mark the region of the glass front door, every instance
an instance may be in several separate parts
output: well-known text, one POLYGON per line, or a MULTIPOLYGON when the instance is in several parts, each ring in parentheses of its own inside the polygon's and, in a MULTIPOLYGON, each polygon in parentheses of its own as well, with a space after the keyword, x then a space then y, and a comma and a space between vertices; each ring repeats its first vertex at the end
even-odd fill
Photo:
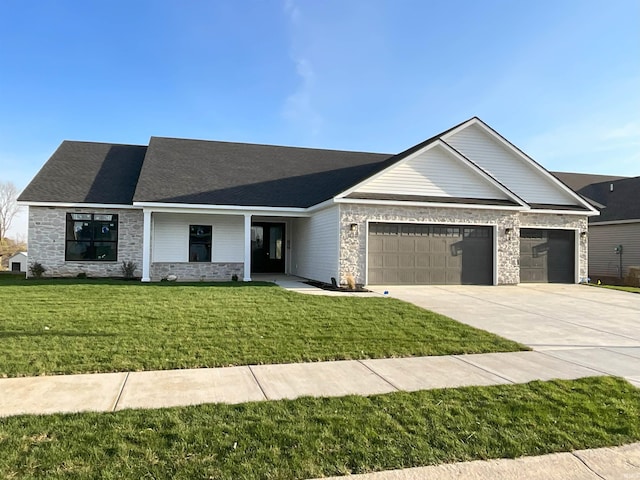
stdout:
POLYGON ((251 269, 253 273, 285 273, 285 223, 264 223, 254 223, 251 228, 252 267, 251 269))

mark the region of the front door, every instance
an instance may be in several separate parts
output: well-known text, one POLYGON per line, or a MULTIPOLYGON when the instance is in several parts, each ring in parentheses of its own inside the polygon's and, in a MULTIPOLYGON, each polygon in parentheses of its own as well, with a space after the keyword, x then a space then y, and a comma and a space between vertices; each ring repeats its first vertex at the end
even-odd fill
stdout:
POLYGON ((253 223, 251 230, 252 268, 252 273, 285 273, 285 223, 265 223, 253 223))

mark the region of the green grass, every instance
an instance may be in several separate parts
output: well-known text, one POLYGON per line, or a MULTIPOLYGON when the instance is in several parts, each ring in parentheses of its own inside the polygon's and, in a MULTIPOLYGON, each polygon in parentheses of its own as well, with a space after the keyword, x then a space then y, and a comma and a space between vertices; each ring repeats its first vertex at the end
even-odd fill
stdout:
POLYGON ((617 290, 634 293, 640 293, 640 287, 625 286, 607 285, 601 284, 603 285, 589 284, 592 286, 596 286, 602 288, 612 289, 617 290))
POLYGON ((521 345, 394 299, 315 296, 292 293, 271 284, 230 283, 226 284, 142 284, 135 281, 75 280, 5 281, 0 286, 0 339, 2 347, 0 358, 0 376, 15 376, 208 367, 249 364, 489 352, 527 349, 521 345))
POLYGON ((640 440, 640 391, 621 379, 599 377, 570 381, 534 382, 528 384, 397 393, 368 397, 314 398, 235 405, 218 404, 157 410, 136 410, 108 413, 16 417, 0 419, 0 477, 28 479, 138 479, 142 478, 169 479, 213 478, 222 479, 290 479, 337 475, 479 459, 514 457, 624 444, 640 440))

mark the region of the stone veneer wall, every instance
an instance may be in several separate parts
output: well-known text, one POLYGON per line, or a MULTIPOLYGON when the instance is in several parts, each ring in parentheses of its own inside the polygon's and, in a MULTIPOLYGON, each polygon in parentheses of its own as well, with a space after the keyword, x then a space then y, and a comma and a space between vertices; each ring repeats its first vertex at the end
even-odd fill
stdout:
POLYGON ((122 277, 121 266, 123 261, 131 261, 137 264, 136 276, 141 276, 142 264, 143 218, 142 210, 130 209, 82 208, 39 207, 29 206, 28 244, 29 250, 29 265, 39 261, 47 270, 43 276, 50 277, 73 277, 82 272, 91 277, 122 277), (118 260, 114 262, 82 261, 65 261, 66 213, 109 213, 118 215, 118 260))
POLYGON ((498 249, 498 284, 517 284, 519 280, 519 240, 515 232, 508 236, 505 233, 505 227, 516 228, 518 213, 513 211, 463 208, 439 208, 342 204, 340 219, 340 239, 341 247, 340 270, 341 282, 345 282, 345 276, 350 273, 355 277, 357 283, 365 283, 367 229, 366 220, 373 222, 379 221, 473 225, 498 225, 497 241, 498 249), (353 222, 359 224, 358 232, 351 232, 350 227, 353 222))
MULTIPOLYGON (((545 214, 541 213, 521 213, 519 221, 519 228, 557 228, 575 230, 582 232, 587 232, 588 228, 588 217, 580 215, 545 214)), ((578 254, 577 259, 579 263, 578 268, 578 277, 579 282, 585 282, 588 276, 588 237, 578 235, 578 254)))
MULTIPOLYGON (((347 204, 341 204, 340 209, 340 282, 346 283, 345 275, 352 274, 358 283, 365 283, 366 265, 367 220, 373 222, 377 221, 473 225, 490 225, 497 226, 497 284, 518 284, 520 280, 519 264, 520 258, 519 231, 520 226, 545 228, 546 227, 587 230, 587 216, 547 214, 523 214, 515 211, 465 208, 437 208, 347 204), (350 226, 353 222, 359 225, 357 232, 352 232, 350 226), (514 228, 508 236, 505 232, 505 228, 514 228)), ((587 239, 580 237, 579 249, 580 279, 587 278, 587 239)))
POLYGON ((150 273, 151 281, 159 281, 165 278, 169 275, 176 275, 178 281, 231 281, 233 275, 237 275, 239 280, 242 280, 244 275, 244 263, 225 263, 191 262, 155 262, 151 264, 150 273))

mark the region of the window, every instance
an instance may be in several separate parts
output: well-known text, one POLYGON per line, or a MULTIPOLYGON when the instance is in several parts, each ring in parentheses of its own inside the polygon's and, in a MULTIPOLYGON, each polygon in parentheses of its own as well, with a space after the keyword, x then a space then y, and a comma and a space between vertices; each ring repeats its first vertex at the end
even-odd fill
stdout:
POLYGON ((212 226, 208 225, 190 225, 189 228, 190 233, 189 238, 189 262, 211 262, 212 240, 212 226))
POLYGON ((118 219, 118 215, 110 214, 68 213, 66 220, 66 238, 65 261, 117 261, 118 219))

